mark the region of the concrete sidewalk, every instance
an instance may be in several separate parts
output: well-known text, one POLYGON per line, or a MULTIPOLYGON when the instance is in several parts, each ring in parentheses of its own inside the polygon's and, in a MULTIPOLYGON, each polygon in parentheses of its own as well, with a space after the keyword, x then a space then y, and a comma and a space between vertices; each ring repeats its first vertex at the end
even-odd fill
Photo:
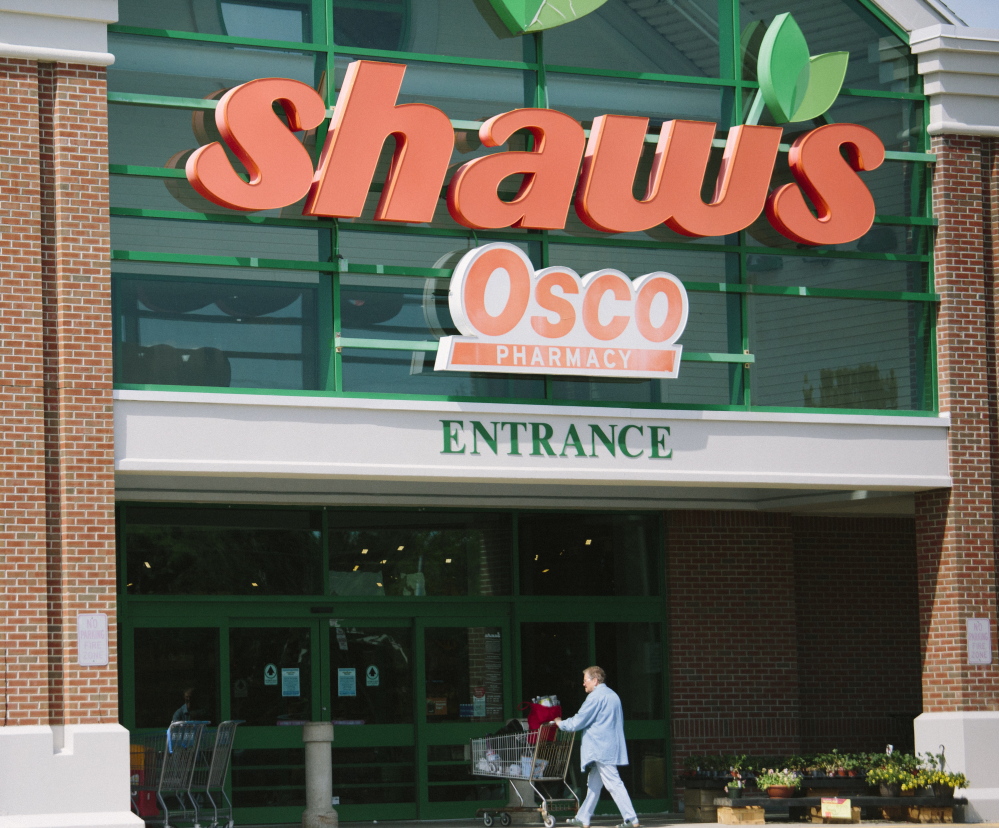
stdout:
MULTIPOLYGON (((372 826, 382 826, 386 828, 482 828, 482 821, 478 819, 462 819, 458 820, 441 820, 419 821, 414 820, 361 822, 341 822, 338 828, 372 828, 372 826)), ((700 828, 704 828, 709 824, 685 822, 683 813, 646 815, 641 816, 641 828, 700 828)), ((913 828, 914 823, 883 820, 863 820, 860 825, 873 825, 879 828, 913 828)), ((614 828, 620 824, 620 818, 598 817, 593 820, 591 828, 614 828)), ((974 825, 978 828, 999 828, 999 823, 994 822, 970 823, 960 823, 956 822, 952 825, 965 824, 974 825)), ((526 826, 533 828, 542 828, 540 819, 527 822, 514 822, 511 827, 526 826)), ((767 824, 792 825, 810 825, 805 822, 789 822, 785 819, 769 820, 767 824)), ((265 828, 294 828, 291 826, 268 826, 265 828)), ((556 828, 564 826, 566 820, 560 820, 556 828)), ((239 826, 239 828, 257 828, 254 826, 239 826)), ((293 827, 301 828, 300 824, 293 827)))

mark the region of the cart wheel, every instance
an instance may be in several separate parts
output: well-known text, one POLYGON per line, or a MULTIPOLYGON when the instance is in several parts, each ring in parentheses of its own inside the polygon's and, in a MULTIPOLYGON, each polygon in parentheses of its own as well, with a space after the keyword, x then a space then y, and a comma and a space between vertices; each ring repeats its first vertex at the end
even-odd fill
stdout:
POLYGON ((543 820, 546 828, 554 828, 556 821, 556 817, 551 814, 545 814, 543 820))
POLYGON ((511 815, 508 813, 504 812, 499 815, 499 820, 501 825, 505 827, 510 825, 512 820, 511 815))
POLYGON ((492 814, 487 812, 483 814, 482 821, 485 828, 491 828, 494 823, 494 818, 492 814))

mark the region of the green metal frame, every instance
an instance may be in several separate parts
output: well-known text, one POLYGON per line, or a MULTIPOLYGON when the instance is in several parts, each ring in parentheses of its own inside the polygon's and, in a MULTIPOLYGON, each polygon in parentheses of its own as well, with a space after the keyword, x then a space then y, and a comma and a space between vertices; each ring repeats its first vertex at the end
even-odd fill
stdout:
MULTIPOLYGON (((127 525, 130 503, 118 504, 119 589, 118 594, 120 710, 124 726, 135 728, 135 629, 205 627, 219 629, 220 717, 229 718, 229 629, 236 627, 310 627, 313 637, 312 690, 313 708, 318 716, 333 708, 327 656, 331 618, 362 624, 405 624, 413 629, 415 711, 425 710, 425 688, 420 680, 425 662, 423 630, 433 626, 497 626, 503 630, 504 719, 516 716, 522 682, 520 627, 524 622, 568 621, 589 624, 589 663, 595 663, 595 624, 630 621, 660 625, 664 711, 669 709, 667 610, 665 555, 654 555, 656 571, 652 573, 661 590, 657 596, 627 598, 593 596, 581 602, 578 596, 528 596, 519 594, 518 516, 530 510, 475 510, 508 515, 511 529, 511 593, 505 596, 441 598, 420 597, 368 598, 335 598, 329 594, 329 579, 321 578, 322 592, 313 595, 265 596, 234 596, 128 595, 127 590, 127 525)), ((469 817, 472 804, 467 802, 430 803, 426 753, 427 746, 462 743, 483 733, 483 724, 431 723, 416 715, 413 724, 337 728, 334 747, 413 744, 417 798, 415 805, 346 805, 339 808, 341 818, 349 820, 469 817)), ((243 727, 240 731, 240 748, 301 748, 300 727, 243 727)), ((629 738, 662 741, 666 767, 671 767, 668 719, 627 721, 626 733, 629 738)), ((302 808, 277 806, 237 809, 237 819, 255 823, 294 822, 302 808)), ((330 507, 282 506, 239 507, 261 510, 321 512, 324 537, 322 563, 325 573, 329 564, 329 517, 338 510, 330 507)), ((669 779, 667 800, 641 799, 641 807, 656 812, 670 807, 674 790, 669 779)), ((652 541, 655 549, 665 549, 665 526, 660 515, 652 541)), ((140 503, 141 509, 177 509, 178 503, 140 503)), ((218 509, 220 504, 182 504, 186 510, 218 509)), ((503 800, 476 804, 501 807, 503 800)), ((350 511, 389 512, 385 509, 369 508, 350 511)), ((444 513, 468 510, 441 509, 444 513)))
MULTIPOLYGON (((673 243, 606 238, 576 238, 539 231, 500 230, 487 233, 439 228, 385 226, 359 221, 350 222, 350 230, 475 240, 485 237, 540 242, 541 267, 550 266, 550 243, 738 254, 738 272, 728 273, 726 283, 684 282, 690 292, 723 292, 740 296, 775 295, 938 304, 939 299, 930 286, 932 275, 931 236, 936 223, 928 212, 929 175, 919 174, 936 160, 928 151, 925 127, 916 152, 887 151, 887 160, 912 164, 918 174, 913 176, 913 216, 878 215, 877 224, 921 228, 927 236, 918 253, 868 253, 822 250, 795 251, 751 245, 746 230, 737 235, 736 244, 673 243), (924 292, 886 292, 750 285, 746 277, 746 257, 750 254, 821 257, 919 263, 929 274, 924 292)), ((314 42, 302 43, 111 25, 110 33, 149 36, 184 41, 280 49, 316 54, 328 77, 333 77, 334 60, 339 57, 390 59, 524 71, 527 101, 537 106, 546 106, 548 72, 714 87, 725 92, 732 123, 739 123, 746 95, 755 95, 759 84, 741 78, 739 6, 737 0, 718 0, 720 78, 601 70, 545 63, 543 33, 524 37, 524 54, 537 60, 511 61, 340 47, 331 42, 334 0, 311 0, 314 42)), ((373 398, 398 397, 433 400, 470 399, 464 396, 350 393, 343 390, 341 349, 434 351, 437 343, 340 338, 339 275, 345 273, 448 278, 450 271, 353 263, 338 265, 338 220, 284 219, 128 208, 112 205, 111 216, 280 227, 304 227, 325 231, 330 260, 309 262, 241 257, 169 254, 129 250, 113 250, 113 260, 315 271, 331 275, 323 283, 329 314, 321 319, 322 327, 332 332, 329 353, 321 348, 323 386, 315 394, 373 398)), ((760 410, 852 413, 856 410, 759 406, 752 403, 752 344, 749 340, 747 301, 739 299, 741 342, 733 342, 730 353, 683 353, 683 361, 729 363, 731 388, 729 405, 628 402, 633 407, 701 408, 719 410, 760 410)), ((216 101, 134 93, 110 92, 109 104, 191 110, 214 109, 216 101)), ((919 326, 929 349, 926 358, 917 355, 924 367, 921 410, 881 412, 906 416, 936 414, 934 330, 919 326)), ((923 92, 847 88, 842 96, 921 102, 923 127, 927 116, 923 92)), ((183 170, 116 164, 109 168, 114 176, 182 179, 183 170)), ((854 0, 906 45, 908 35, 867 0, 854 0)), ((547 379, 544 399, 514 400, 505 397, 496 401, 557 405, 563 402, 552 398, 552 378, 547 379)), ((478 123, 453 120, 455 129, 477 129, 478 123)), ((219 388, 212 391, 227 393, 259 393, 255 390, 219 388)), ((119 385, 124 388, 166 387, 119 385)), ((655 142, 659 136, 650 134, 646 140, 655 142)), ((612 403, 588 403, 596 407, 612 403)))

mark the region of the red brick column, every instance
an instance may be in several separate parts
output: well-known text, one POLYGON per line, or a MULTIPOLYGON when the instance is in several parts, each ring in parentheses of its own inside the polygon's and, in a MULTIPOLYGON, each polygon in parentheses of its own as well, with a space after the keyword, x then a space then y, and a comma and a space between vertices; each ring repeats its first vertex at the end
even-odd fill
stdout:
POLYGON ((936 288, 941 297, 937 326, 940 408, 951 415, 950 470, 954 482, 953 489, 916 495, 918 567, 924 713, 999 710, 999 670, 994 656, 992 665, 967 665, 965 621, 968 617, 989 617, 996 651, 995 494, 996 411, 995 400, 994 247, 995 243, 994 180, 991 139, 963 136, 935 137, 934 212, 939 221, 935 260, 936 288))
POLYGON ((769 754, 798 752, 800 737, 800 712, 796 639, 794 555, 790 516, 779 514, 686 511, 667 513, 667 552, 670 635, 671 721, 674 758, 678 767, 688 755, 723 752, 769 754))
POLYGON ((49 644, 52 655, 52 716, 62 715, 66 724, 117 722, 117 681, 114 645, 115 619, 114 450, 112 395, 112 350, 107 158, 106 84, 104 68, 61 64, 43 64, 40 68, 42 159, 45 362, 49 588, 49 644), (77 613, 107 613, 112 642, 111 663, 106 667, 79 667, 76 656, 76 623, 77 613))
POLYGON ((4 397, 0 446, 5 484, 1 591, 4 604, 4 725, 108 723, 117 722, 117 684, 114 646, 115 570, 113 503, 113 418, 111 394, 111 338, 105 74, 101 68, 0 59, 0 189, 4 246, 0 250, 0 280, 5 298, 0 320, 4 358, 0 365, 4 397), (113 647, 108 667, 77 666, 76 617, 79 612, 107 613, 113 647))
POLYGON ((38 77, 34 62, 0 58, 0 239, 0 293, 4 300, 0 317, 0 381, 4 402, 0 417, 0 458, 4 492, 0 533, 3 555, 0 559, 2 618, 2 678, 6 691, 3 709, 3 725, 47 723, 48 717, 48 678, 46 578, 45 442, 42 355, 43 350, 38 105, 38 77))

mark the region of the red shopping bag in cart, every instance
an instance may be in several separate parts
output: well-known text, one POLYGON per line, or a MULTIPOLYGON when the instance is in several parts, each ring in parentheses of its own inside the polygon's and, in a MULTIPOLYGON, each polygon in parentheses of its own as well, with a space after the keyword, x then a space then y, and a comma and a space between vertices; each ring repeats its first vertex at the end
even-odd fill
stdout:
MULTIPOLYGON (((532 732, 528 736, 528 744, 535 744, 537 740, 537 732, 541 726, 561 717, 562 711, 560 705, 547 706, 531 702, 525 702, 520 705, 520 711, 527 711, 528 730, 532 732)), ((554 741, 557 727, 545 728, 544 741, 554 741)))

